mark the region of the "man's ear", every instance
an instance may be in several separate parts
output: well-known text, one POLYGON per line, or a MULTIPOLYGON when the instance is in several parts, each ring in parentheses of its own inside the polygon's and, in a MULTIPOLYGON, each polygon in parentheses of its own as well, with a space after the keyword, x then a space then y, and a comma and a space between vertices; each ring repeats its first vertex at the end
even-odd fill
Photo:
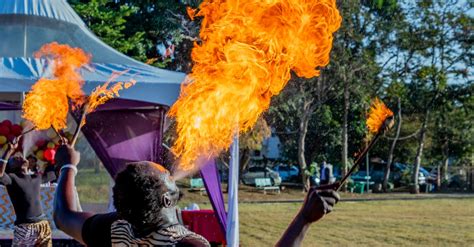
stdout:
POLYGON ((163 194, 161 198, 161 204, 163 208, 169 208, 173 206, 173 202, 171 198, 171 196, 169 192, 167 192, 163 194))

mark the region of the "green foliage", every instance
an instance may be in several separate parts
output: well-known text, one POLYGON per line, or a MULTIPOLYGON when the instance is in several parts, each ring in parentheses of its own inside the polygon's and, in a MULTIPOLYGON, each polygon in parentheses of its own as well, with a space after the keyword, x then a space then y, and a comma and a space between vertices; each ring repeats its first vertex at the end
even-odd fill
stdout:
POLYGON ((116 5, 110 0, 92 0, 85 3, 75 1, 71 1, 75 10, 83 19, 90 29, 106 43, 121 52, 142 61, 146 61, 145 49, 147 44, 144 38, 144 32, 135 32, 132 34, 125 33, 127 20, 126 18, 138 12, 138 8, 126 5, 116 5))
POLYGON ((190 70, 191 66, 190 52, 199 30, 199 21, 193 22, 187 17, 186 10, 186 6, 197 7, 200 2, 192 0, 186 1, 162 0, 158 1, 148 0, 68 0, 94 33, 109 45, 125 54, 135 58, 143 62, 147 62, 154 66, 187 72, 190 70), (162 44, 168 47, 175 46, 174 58, 162 56, 157 50, 157 46, 162 44))

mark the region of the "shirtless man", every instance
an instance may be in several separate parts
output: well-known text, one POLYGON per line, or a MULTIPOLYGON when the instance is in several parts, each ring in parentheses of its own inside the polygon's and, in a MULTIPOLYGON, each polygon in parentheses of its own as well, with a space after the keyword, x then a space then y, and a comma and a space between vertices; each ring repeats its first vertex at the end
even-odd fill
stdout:
POLYGON ((42 175, 35 173, 32 174, 29 170, 29 162, 21 155, 11 157, 17 148, 17 144, 10 144, 7 150, 0 161, 0 184, 6 186, 6 188, 15 211, 16 217, 14 224, 14 238, 12 244, 14 246, 52 246, 51 228, 42 209, 40 198, 40 184, 50 182, 56 178, 55 173, 52 171, 42 175))

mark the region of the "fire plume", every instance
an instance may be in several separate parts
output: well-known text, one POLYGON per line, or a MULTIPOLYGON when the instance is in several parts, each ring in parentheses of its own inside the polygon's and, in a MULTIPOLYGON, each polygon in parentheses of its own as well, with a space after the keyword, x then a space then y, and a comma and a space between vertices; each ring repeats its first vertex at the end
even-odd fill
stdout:
POLYGON ((80 49, 71 47, 54 42, 44 45, 34 56, 38 58, 46 58, 52 64, 53 72, 53 78, 41 78, 34 84, 31 91, 27 95, 23 107, 23 117, 33 123, 37 129, 47 129, 52 127, 57 130, 67 128, 67 115, 69 111, 69 100, 78 105, 82 104, 84 98, 84 94, 82 88, 84 81, 80 74, 79 70, 83 67, 90 63, 91 56, 80 49))
POLYGON ((254 125, 258 118, 269 106, 271 97, 280 93, 290 79, 292 70, 299 76, 309 78, 319 75, 319 68, 329 64, 329 54, 332 47, 333 33, 340 27, 341 19, 334 0, 208 0, 204 0, 195 16, 202 17, 200 36, 202 43, 196 43, 192 52, 193 68, 177 102, 172 106, 169 115, 176 118, 178 136, 172 150, 180 159, 180 170, 192 170, 200 157, 212 157, 229 147, 235 134, 246 131, 254 125))
POLYGON ((393 117, 393 112, 378 98, 376 98, 373 102, 367 117, 366 124, 368 129, 370 133, 377 133, 383 125, 387 118, 392 117, 393 117))
POLYGON ((136 81, 132 80, 128 82, 118 82, 113 85, 110 88, 109 86, 111 82, 109 81, 102 85, 97 87, 90 95, 88 101, 87 113, 93 112, 97 107, 103 104, 109 100, 116 97, 120 97, 119 92, 120 91, 124 89, 127 89, 132 86, 135 85, 136 81))

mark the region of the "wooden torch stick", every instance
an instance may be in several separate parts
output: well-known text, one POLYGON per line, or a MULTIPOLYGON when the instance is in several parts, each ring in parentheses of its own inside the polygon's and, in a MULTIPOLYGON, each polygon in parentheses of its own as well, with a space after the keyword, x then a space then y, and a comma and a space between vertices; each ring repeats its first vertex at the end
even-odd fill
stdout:
POLYGON ((72 148, 73 147, 77 141, 82 125, 82 123, 85 119, 87 113, 88 107, 88 103, 85 103, 83 107, 82 108, 82 113, 78 121, 77 126, 74 133, 70 144, 72 148))
POLYGON ((372 139, 366 147, 358 156, 354 164, 341 180, 332 184, 329 184, 316 187, 314 188, 317 190, 335 189, 336 191, 340 190, 349 177, 355 172, 356 168, 360 166, 364 160, 364 159, 368 152, 382 135, 382 134, 393 126, 393 118, 390 118, 386 119, 382 127, 381 128, 372 139))
POLYGON ((20 136, 18 137, 21 137, 35 130, 37 128, 33 127, 28 130, 23 132, 22 132, 20 136))
POLYGON ((359 155, 356 160, 354 164, 343 178, 338 182, 338 186, 336 189, 336 191, 340 190, 343 185, 356 169, 357 168, 361 165, 364 160, 364 159, 368 152, 370 150, 380 137, 381 135, 381 131, 379 131, 366 147, 359 155))

